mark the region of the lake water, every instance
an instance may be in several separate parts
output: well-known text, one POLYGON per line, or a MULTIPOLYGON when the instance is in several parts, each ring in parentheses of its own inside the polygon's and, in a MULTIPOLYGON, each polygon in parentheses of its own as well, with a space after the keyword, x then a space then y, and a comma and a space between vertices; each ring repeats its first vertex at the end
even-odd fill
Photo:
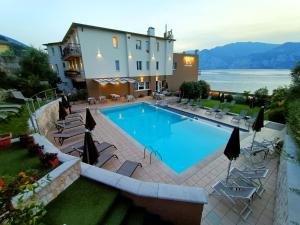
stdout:
POLYGON ((273 90, 280 86, 289 85, 291 84, 290 70, 280 69, 227 69, 225 70, 205 70, 199 71, 201 80, 204 80, 210 84, 212 90, 229 91, 234 92, 238 92, 251 91, 252 93, 259 88, 267 87, 270 95, 273 90))

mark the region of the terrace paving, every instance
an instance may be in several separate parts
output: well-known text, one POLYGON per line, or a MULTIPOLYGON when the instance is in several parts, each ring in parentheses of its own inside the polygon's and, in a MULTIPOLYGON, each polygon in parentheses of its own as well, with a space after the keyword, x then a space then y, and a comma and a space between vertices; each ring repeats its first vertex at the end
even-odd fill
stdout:
MULTIPOLYGON (((93 132, 94 140, 110 142, 115 145, 118 149, 116 153, 120 159, 114 159, 105 164, 103 168, 113 171, 117 170, 125 160, 131 160, 141 162, 143 167, 136 170, 132 177, 140 180, 182 185, 204 187, 207 191, 209 195, 209 200, 207 205, 205 205, 202 216, 202 224, 207 225, 222 224, 226 225, 239 224, 246 224, 250 225, 259 224, 268 225, 273 223, 273 211, 275 203, 275 197, 277 174, 277 170, 279 158, 275 153, 268 156, 264 162, 269 171, 268 177, 262 181, 266 189, 261 199, 255 197, 252 204, 253 213, 244 221, 233 211, 229 202, 211 195, 212 190, 211 186, 219 180, 225 179, 229 161, 223 154, 224 146, 213 154, 200 162, 196 165, 179 175, 174 172, 162 162, 155 158, 150 165, 149 160, 149 151, 144 160, 143 151, 144 147, 132 138, 101 114, 98 109, 104 107, 122 104, 124 102, 107 101, 109 103, 92 105, 82 104, 73 105, 72 110, 81 110, 84 117, 85 109, 88 105, 97 124, 93 132)), ((282 138, 285 131, 285 128, 281 131, 264 127, 256 136, 256 140, 261 140, 266 139, 271 140, 277 137, 282 138)), ((241 135, 241 147, 249 146, 252 140, 253 134, 248 132, 241 135)), ((191 111, 187 109, 183 109, 177 106, 172 107, 187 111, 205 117, 215 119, 214 116, 206 115, 204 110, 191 111)), ((242 169, 247 159, 241 155, 232 165, 242 169)), ((221 121, 236 126, 237 124, 231 122, 231 116, 226 115, 221 121)), ((78 136, 74 138, 66 141, 62 148, 79 139, 78 136)), ((153 102, 152 98, 146 97, 135 101, 146 101, 153 102)), ((257 154, 256 160, 262 160, 261 155, 257 154)), ((240 127, 247 129, 242 121, 240 127)))

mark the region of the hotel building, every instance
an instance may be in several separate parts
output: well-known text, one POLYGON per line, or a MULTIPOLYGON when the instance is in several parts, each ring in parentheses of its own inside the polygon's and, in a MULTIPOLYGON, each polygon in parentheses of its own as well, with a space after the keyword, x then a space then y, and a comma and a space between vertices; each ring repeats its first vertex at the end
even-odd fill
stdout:
POLYGON ((50 43, 44 44, 47 48, 50 65, 56 72, 61 81, 59 88, 67 92, 77 89, 87 88, 89 97, 107 96, 113 93, 123 96, 130 94, 137 97, 143 95, 149 95, 154 91, 160 92, 165 88, 176 91, 184 80, 197 80, 198 76, 198 60, 195 55, 173 54, 173 47, 175 39, 173 37, 172 31, 166 31, 162 37, 156 36, 154 27, 148 27, 147 34, 142 34, 75 23, 72 24, 61 42, 50 43))

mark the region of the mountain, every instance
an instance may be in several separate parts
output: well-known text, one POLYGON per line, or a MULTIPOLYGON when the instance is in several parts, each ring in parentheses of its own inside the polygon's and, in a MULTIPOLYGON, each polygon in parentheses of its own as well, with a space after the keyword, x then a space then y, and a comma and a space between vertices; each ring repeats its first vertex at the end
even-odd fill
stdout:
POLYGON ((5 36, 0 34, 0 42, 1 44, 5 44, 9 45, 12 50, 13 48, 14 53, 18 56, 20 56, 21 55, 23 50, 27 48, 28 48, 28 46, 16 40, 5 36))
POLYGON ((238 43, 233 43, 222 46, 216 47, 210 50, 206 49, 198 52, 194 50, 184 51, 187 53, 194 54, 198 54, 200 59, 199 65, 201 69, 290 69, 295 66, 298 61, 300 61, 300 42, 289 42, 282 44, 274 44, 255 42, 236 42, 238 43))

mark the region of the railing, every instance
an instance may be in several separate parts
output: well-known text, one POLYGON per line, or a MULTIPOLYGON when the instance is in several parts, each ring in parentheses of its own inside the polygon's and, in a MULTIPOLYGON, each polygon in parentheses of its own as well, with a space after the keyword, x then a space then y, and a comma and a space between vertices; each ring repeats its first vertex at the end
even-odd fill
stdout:
POLYGON ((69 57, 70 56, 77 56, 81 55, 81 51, 80 46, 79 44, 69 44, 63 49, 63 53, 62 55, 63 59, 65 59, 69 57))
POLYGON ((144 158, 146 158, 146 150, 150 151, 150 165, 152 162, 152 155, 156 155, 155 156, 160 158, 160 160, 162 160, 162 156, 161 155, 157 150, 153 149, 154 148, 150 145, 146 146, 144 148, 144 158))
POLYGON ((51 101, 56 99, 57 97, 57 88, 51 88, 53 89, 48 89, 37 93, 30 98, 29 97, 26 101, 26 105, 30 120, 34 131, 39 133, 39 129, 37 125, 35 111, 42 106, 51 101))

